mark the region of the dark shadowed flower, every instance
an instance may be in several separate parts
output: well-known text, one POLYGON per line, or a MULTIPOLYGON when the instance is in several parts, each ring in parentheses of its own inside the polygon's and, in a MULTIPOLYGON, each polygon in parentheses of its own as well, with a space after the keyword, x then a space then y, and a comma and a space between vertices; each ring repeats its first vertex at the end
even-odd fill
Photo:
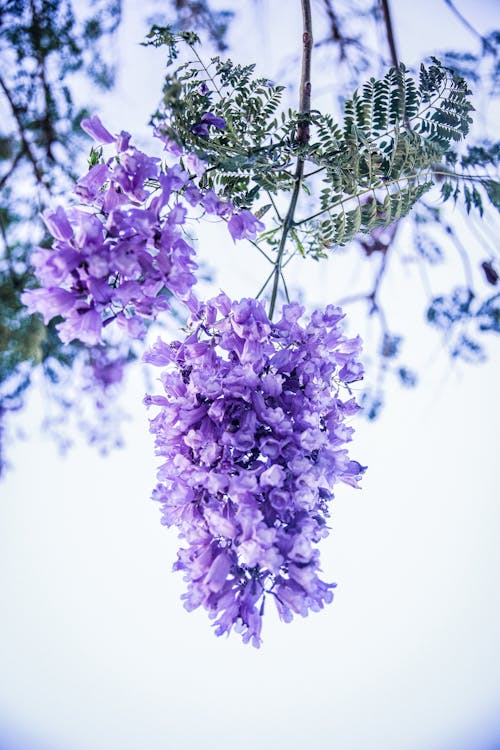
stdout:
POLYGON ((202 137, 209 137, 210 133, 209 128, 211 126, 219 130, 223 130, 227 127, 224 119, 206 111, 202 116, 200 121, 191 127, 191 132, 202 137))
POLYGON ((216 129, 223 130, 227 127, 224 119, 213 114, 214 113, 207 112, 202 115, 201 121, 216 128, 216 129))

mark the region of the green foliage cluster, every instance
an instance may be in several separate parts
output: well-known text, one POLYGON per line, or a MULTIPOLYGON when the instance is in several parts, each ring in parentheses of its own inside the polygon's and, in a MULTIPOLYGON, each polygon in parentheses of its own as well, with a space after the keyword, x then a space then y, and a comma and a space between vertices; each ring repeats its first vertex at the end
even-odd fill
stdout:
MULTIPOLYGON (((500 144, 485 141, 464 145, 472 120, 471 91, 459 63, 460 54, 446 58, 446 65, 434 58, 413 75, 403 64, 392 68, 380 79, 371 78, 351 97, 345 99, 340 118, 314 110, 306 115, 282 108, 283 88, 255 75, 254 65, 242 66, 214 57, 205 65, 196 50, 197 39, 178 36, 168 29, 156 30, 156 40, 167 45, 170 63, 179 55, 178 42, 187 42, 190 49, 189 60, 167 75, 161 105, 153 117, 154 124, 165 135, 209 162, 203 183, 230 197, 238 205, 266 218, 267 230, 257 239, 261 250, 266 243, 276 268, 262 289, 278 274, 286 296, 283 261, 296 253, 318 259, 326 257, 333 248, 355 242, 367 257, 373 253, 381 259, 372 290, 353 298, 368 302, 369 315, 378 315, 382 337, 378 353, 380 381, 390 366, 403 386, 412 386, 417 380, 412 370, 395 362, 403 346, 398 345, 388 360, 386 341, 403 338, 390 333, 378 294, 389 253, 400 221, 418 203, 421 209, 413 214, 415 253, 427 263, 440 263, 445 256, 443 247, 451 240, 464 260, 467 277, 471 266, 456 234, 449 235, 442 208, 421 201, 426 192, 438 184, 442 199, 458 202, 467 213, 475 209, 481 217, 488 202, 498 209, 500 192, 497 169, 500 144), (287 230, 282 208, 295 185, 297 159, 304 163, 297 211, 287 230), (192 131, 206 111, 225 119, 226 130, 211 129, 209 139, 192 131), (297 142, 298 125, 306 122, 311 136, 307 144, 297 142), (444 232, 445 240, 442 244, 439 234, 444 232)), ((426 320, 443 332, 451 355, 472 361, 471 348, 465 343, 476 339, 459 331, 461 321, 452 317, 453 337, 431 318, 426 320)), ((496 298, 485 300, 480 292, 474 293, 474 320, 482 320, 476 331, 496 331, 496 298)), ((375 412, 384 400, 379 392, 375 412)), ((491 35, 490 50, 499 42, 491 35)), ((478 65, 481 55, 468 63, 478 65)), ((367 412, 372 413, 367 394, 367 412)))
POLYGON ((322 179, 320 220, 309 224, 309 245, 324 248, 352 241, 359 232, 369 233, 376 227, 387 226, 408 214, 413 206, 445 170, 450 181, 462 178, 448 170, 447 154, 452 144, 467 135, 471 121, 470 91, 464 81, 434 58, 431 66, 421 66, 418 81, 411 77, 404 65, 391 69, 381 80, 371 79, 345 103, 343 125, 337 125, 331 116, 313 113, 312 122, 317 125, 316 141, 310 144, 308 157, 322 170, 322 179))
MULTIPOLYGON (((264 78, 254 76, 255 65, 241 66, 214 56, 206 66, 197 55, 195 59, 181 65, 171 74, 166 77, 161 105, 152 118, 153 123, 162 134, 196 153, 210 164, 203 181, 203 187, 212 188, 222 195, 230 198, 236 206, 249 207, 260 197, 262 189, 275 193, 280 189, 287 190, 293 185, 290 165, 293 154, 292 138, 295 122, 292 114, 278 123, 283 88, 264 78), (193 132, 193 128, 207 111, 225 120, 226 130, 212 133, 209 139, 193 132)), ((176 37, 164 29, 162 34, 170 49, 169 60, 177 54, 176 37)), ((194 40, 184 38, 195 53, 194 40)))
MULTIPOLYGON (((458 174, 451 169, 449 153, 453 144, 467 136, 471 119, 470 90, 463 79, 434 59, 430 66, 421 66, 419 78, 415 80, 403 65, 391 69, 380 81, 372 78, 344 104, 343 123, 337 123, 331 115, 313 111, 306 115, 282 111, 281 100, 283 88, 254 75, 255 65, 241 66, 214 56, 206 66, 195 50, 196 40, 184 37, 195 56, 167 75, 160 107, 153 117, 153 122, 160 132, 206 160, 209 165, 203 184, 231 198, 236 205, 249 208, 261 199, 271 199, 294 186, 293 162, 297 157, 311 167, 303 180, 304 190, 311 192, 320 179, 319 209, 313 216, 298 220, 291 235, 301 253, 322 257, 326 249, 351 242, 360 232, 370 233, 374 228, 389 225, 407 214, 424 193, 442 176, 447 177, 442 190, 445 198, 459 195, 458 182, 469 178, 465 172, 458 174), (225 119, 226 130, 212 132, 209 138, 195 133, 193 129, 207 111, 225 119), (296 140, 297 125, 306 119, 312 135, 308 144, 296 140)), ((167 28, 155 28, 153 41, 168 45, 170 62, 178 55, 178 37, 167 28)), ((463 189, 466 205, 482 206, 480 194, 475 185, 463 189)), ((275 246, 279 245, 279 227, 266 233, 266 241, 275 246)), ((485 180, 483 187, 491 194, 489 183, 485 180)), ((267 201, 259 213, 271 207, 267 201)))

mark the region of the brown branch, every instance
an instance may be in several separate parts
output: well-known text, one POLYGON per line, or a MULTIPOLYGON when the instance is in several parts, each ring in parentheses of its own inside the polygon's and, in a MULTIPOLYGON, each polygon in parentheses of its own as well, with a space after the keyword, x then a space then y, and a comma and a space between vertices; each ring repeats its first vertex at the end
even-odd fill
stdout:
POLYGON ((330 36, 316 43, 316 46, 321 46, 332 41, 338 45, 340 50, 340 60, 342 61, 346 60, 347 56, 346 49, 350 45, 361 47, 358 40, 350 37, 346 37, 343 33, 339 19, 333 7, 331 0, 323 0, 325 9, 330 25, 330 36))
POLYGON ((399 59, 396 46, 395 37, 389 4, 389 0, 381 0, 381 5, 384 17, 387 39, 392 63, 395 68, 398 68, 399 64, 399 59))
POLYGON ((333 40, 342 44, 343 36, 340 29, 340 25, 336 14, 333 8, 330 0, 324 0, 325 10, 329 20, 331 29, 331 36, 333 40))
MULTIPOLYGON (((45 108, 44 116, 41 122, 41 129, 45 136, 46 155, 51 161, 55 161, 52 151, 52 145, 58 139, 53 126, 51 110, 53 102, 53 98, 49 83, 48 84, 46 73, 46 56, 40 49, 35 47, 34 52, 38 67, 38 73, 43 91, 45 108)), ((32 16, 32 26, 36 29, 40 29, 42 20, 38 14, 35 4, 32 0, 30 4, 32 16)))
MULTIPOLYGON (((311 8, 310 0, 301 0, 303 21, 303 29, 302 42, 303 40, 301 78, 299 94, 299 119, 296 136, 297 142, 302 145, 308 144, 309 138, 309 125, 308 121, 311 103, 311 61, 313 42, 311 8)), ((269 309, 269 318, 272 319, 276 302, 279 283, 282 273, 282 263, 287 237, 294 222, 294 216, 303 176, 304 164, 304 159, 299 153, 294 174, 294 186, 288 210, 283 224, 283 228, 274 269, 274 277, 269 309)))
MULTIPOLYGON (((380 288, 385 276, 389 259, 390 252, 394 244, 395 237, 400 225, 399 220, 387 228, 391 231, 386 243, 381 244, 377 250, 381 255, 380 264, 375 274, 371 291, 367 292, 362 292, 347 296, 339 300, 337 304, 342 307, 346 305, 362 301, 366 302, 369 306, 368 315, 378 314, 382 331, 384 335, 389 335, 389 330, 385 310, 379 298, 380 288)), ((361 244, 366 253, 366 247, 362 241, 361 244)), ((367 253, 368 256, 372 253, 367 253)))
POLYGON ((13 115, 16 121, 17 126, 22 145, 22 150, 32 165, 33 171, 37 182, 49 189, 49 188, 39 167, 36 158, 31 150, 31 146, 26 136, 24 126, 22 121, 21 112, 19 107, 14 100, 11 92, 0 75, 0 87, 3 91, 9 103, 13 115))
POLYGON ((300 122, 300 115, 305 115, 307 121, 311 106, 311 61, 313 41, 311 11, 310 0, 302 0, 303 30, 303 47, 302 62, 301 79, 299 95, 299 123, 296 136, 297 140, 300 144, 306 144, 309 140, 309 123, 306 121, 300 122))
POLYGON ((24 148, 20 148, 14 158, 9 169, 0 179, 0 190, 2 189, 16 169, 18 165, 25 153, 24 148))

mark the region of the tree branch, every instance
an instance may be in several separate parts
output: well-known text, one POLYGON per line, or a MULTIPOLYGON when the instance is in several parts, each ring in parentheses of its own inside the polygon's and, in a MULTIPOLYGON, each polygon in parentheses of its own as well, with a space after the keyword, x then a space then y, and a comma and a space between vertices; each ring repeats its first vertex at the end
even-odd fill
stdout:
MULTIPOLYGON (((301 145, 307 144, 309 140, 309 127, 308 116, 310 111, 311 101, 311 59, 313 42, 311 8, 310 0, 301 0, 303 21, 303 32, 302 65, 299 98, 299 118, 296 136, 297 142, 301 145)), ((273 285, 269 309, 269 318, 272 319, 274 313, 279 283, 282 273, 282 261, 288 235, 294 221, 294 216, 303 176, 304 164, 304 158, 298 155, 294 176, 295 183, 287 213, 284 221, 282 234, 275 264, 273 285)))
POLYGON ((31 163, 35 177, 38 183, 49 189, 35 157, 31 149, 31 145, 27 139, 19 108, 13 98, 10 90, 1 76, 0 77, 0 87, 3 91, 9 103, 13 115, 16 121, 17 126, 22 145, 22 150, 25 154, 31 163))
POLYGON ((308 117, 311 106, 311 61, 313 41, 312 30, 312 24, 310 0, 301 0, 302 4, 303 24, 303 45, 301 79, 299 94, 299 123, 296 136, 298 142, 303 145, 309 142, 309 128, 308 117), (305 121, 300 122, 300 115, 306 115, 305 121))
POLYGON ((0 191, 10 178, 15 171, 18 165, 25 153, 23 146, 17 153, 14 158, 9 169, 0 179, 0 191))
POLYGON ((389 0, 381 0, 381 5, 384 17, 386 32, 392 63, 395 68, 398 68, 399 64, 399 59, 396 46, 395 38, 389 4, 389 0))

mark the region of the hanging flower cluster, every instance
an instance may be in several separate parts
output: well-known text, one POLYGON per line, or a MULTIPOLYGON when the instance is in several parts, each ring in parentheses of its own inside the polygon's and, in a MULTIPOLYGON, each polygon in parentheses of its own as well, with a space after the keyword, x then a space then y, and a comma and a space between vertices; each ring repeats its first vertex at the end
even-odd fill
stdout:
MULTIPOLYGON (((115 322, 131 339, 143 336, 146 322, 168 308, 170 296, 184 303, 191 314, 186 340, 166 344, 159 340, 143 359, 164 368, 161 378, 165 395, 146 397, 146 403, 160 408, 151 422, 158 455, 163 457, 153 498, 161 503, 164 524, 177 527, 184 542, 173 568, 183 571, 189 588, 183 598, 189 610, 202 606, 208 611, 218 636, 237 629, 245 641, 260 646, 265 599, 271 597, 282 620, 289 622, 295 613, 304 616, 332 601, 334 584, 321 580, 318 542, 328 534, 327 522, 333 485, 340 481, 356 486, 365 468, 349 458, 345 445, 353 432, 345 421, 359 409, 348 385, 362 377, 359 338, 349 339, 341 332, 342 310, 330 305, 301 324, 303 309, 297 304, 284 305, 280 321, 271 323, 261 303, 252 298, 236 302, 224 294, 201 304, 193 293, 196 266, 195 254, 184 229, 191 208, 226 219, 232 240, 253 239, 265 226, 248 210, 235 211, 231 203, 198 186, 206 167, 202 160, 157 133, 176 162, 171 167, 131 146, 128 132, 113 136, 95 116, 81 124, 101 145, 114 145, 115 155, 94 165, 75 187, 81 205, 47 211, 42 217, 55 242, 50 249, 40 247, 31 257, 42 288, 24 291, 23 300, 30 310, 41 312, 46 322, 60 315, 57 327, 63 343, 78 339, 96 353, 91 358, 93 379, 105 389, 121 379, 124 361, 109 357, 110 341, 102 345, 102 329, 115 322)), ((208 139, 211 128, 224 129, 225 121, 206 112, 196 127, 208 139)))
POLYGON ((333 599, 332 585, 319 578, 320 562, 316 544, 328 534, 327 519, 333 484, 341 480, 355 487, 365 468, 349 458, 345 445, 351 438, 352 430, 345 421, 359 409, 352 395, 343 401, 339 389, 363 377, 358 359, 361 341, 344 337, 340 325, 343 315, 339 307, 330 306, 313 314, 306 326, 299 323, 303 310, 298 304, 284 306, 281 320, 272 324, 260 302, 250 298, 235 303, 222 294, 205 304, 193 315, 186 340, 168 345, 159 340, 144 358, 147 362, 166 367, 161 377, 165 395, 146 397, 146 404, 160 407, 157 416, 150 420, 158 454, 163 460, 153 498, 161 503, 164 524, 177 526, 185 543, 173 568, 183 571, 189 588, 183 598, 188 610, 203 606, 214 621, 217 636, 236 628, 247 642, 259 647, 265 597, 273 598, 280 618, 289 623, 294 613, 306 616, 309 610, 317 611, 333 599))
POLYGON ((213 191, 202 192, 191 178, 203 174, 204 164, 193 154, 184 155, 186 168, 194 170, 192 175, 178 163, 165 168, 159 158, 149 156, 130 145, 130 135, 124 131, 115 137, 103 125, 97 116, 82 122, 82 127, 101 144, 115 144, 116 155, 101 163, 96 164, 77 183, 75 191, 82 205, 66 209, 60 206, 43 214, 43 219, 55 242, 50 249, 39 248, 31 257, 41 288, 25 291, 22 298, 29 311, 42 313, 46 323, 56 316, 64 318, 57 326, 60 338, 66 344, 75 338, 92 347, 101 341, 103 327, 115 322, 132 338, 143 337, 145 330, 145 322, 169 307, 169 296, 173 295, 190 307, 194 304, 191 290, 196 280, 195 251, 187 239, 184 229, 189 207, 201 207, 204 212, 228 218, 228 228, 234 240, 255 235, 264 226, 247 210, 236 214, 230 202, 219 199, 213 191))

